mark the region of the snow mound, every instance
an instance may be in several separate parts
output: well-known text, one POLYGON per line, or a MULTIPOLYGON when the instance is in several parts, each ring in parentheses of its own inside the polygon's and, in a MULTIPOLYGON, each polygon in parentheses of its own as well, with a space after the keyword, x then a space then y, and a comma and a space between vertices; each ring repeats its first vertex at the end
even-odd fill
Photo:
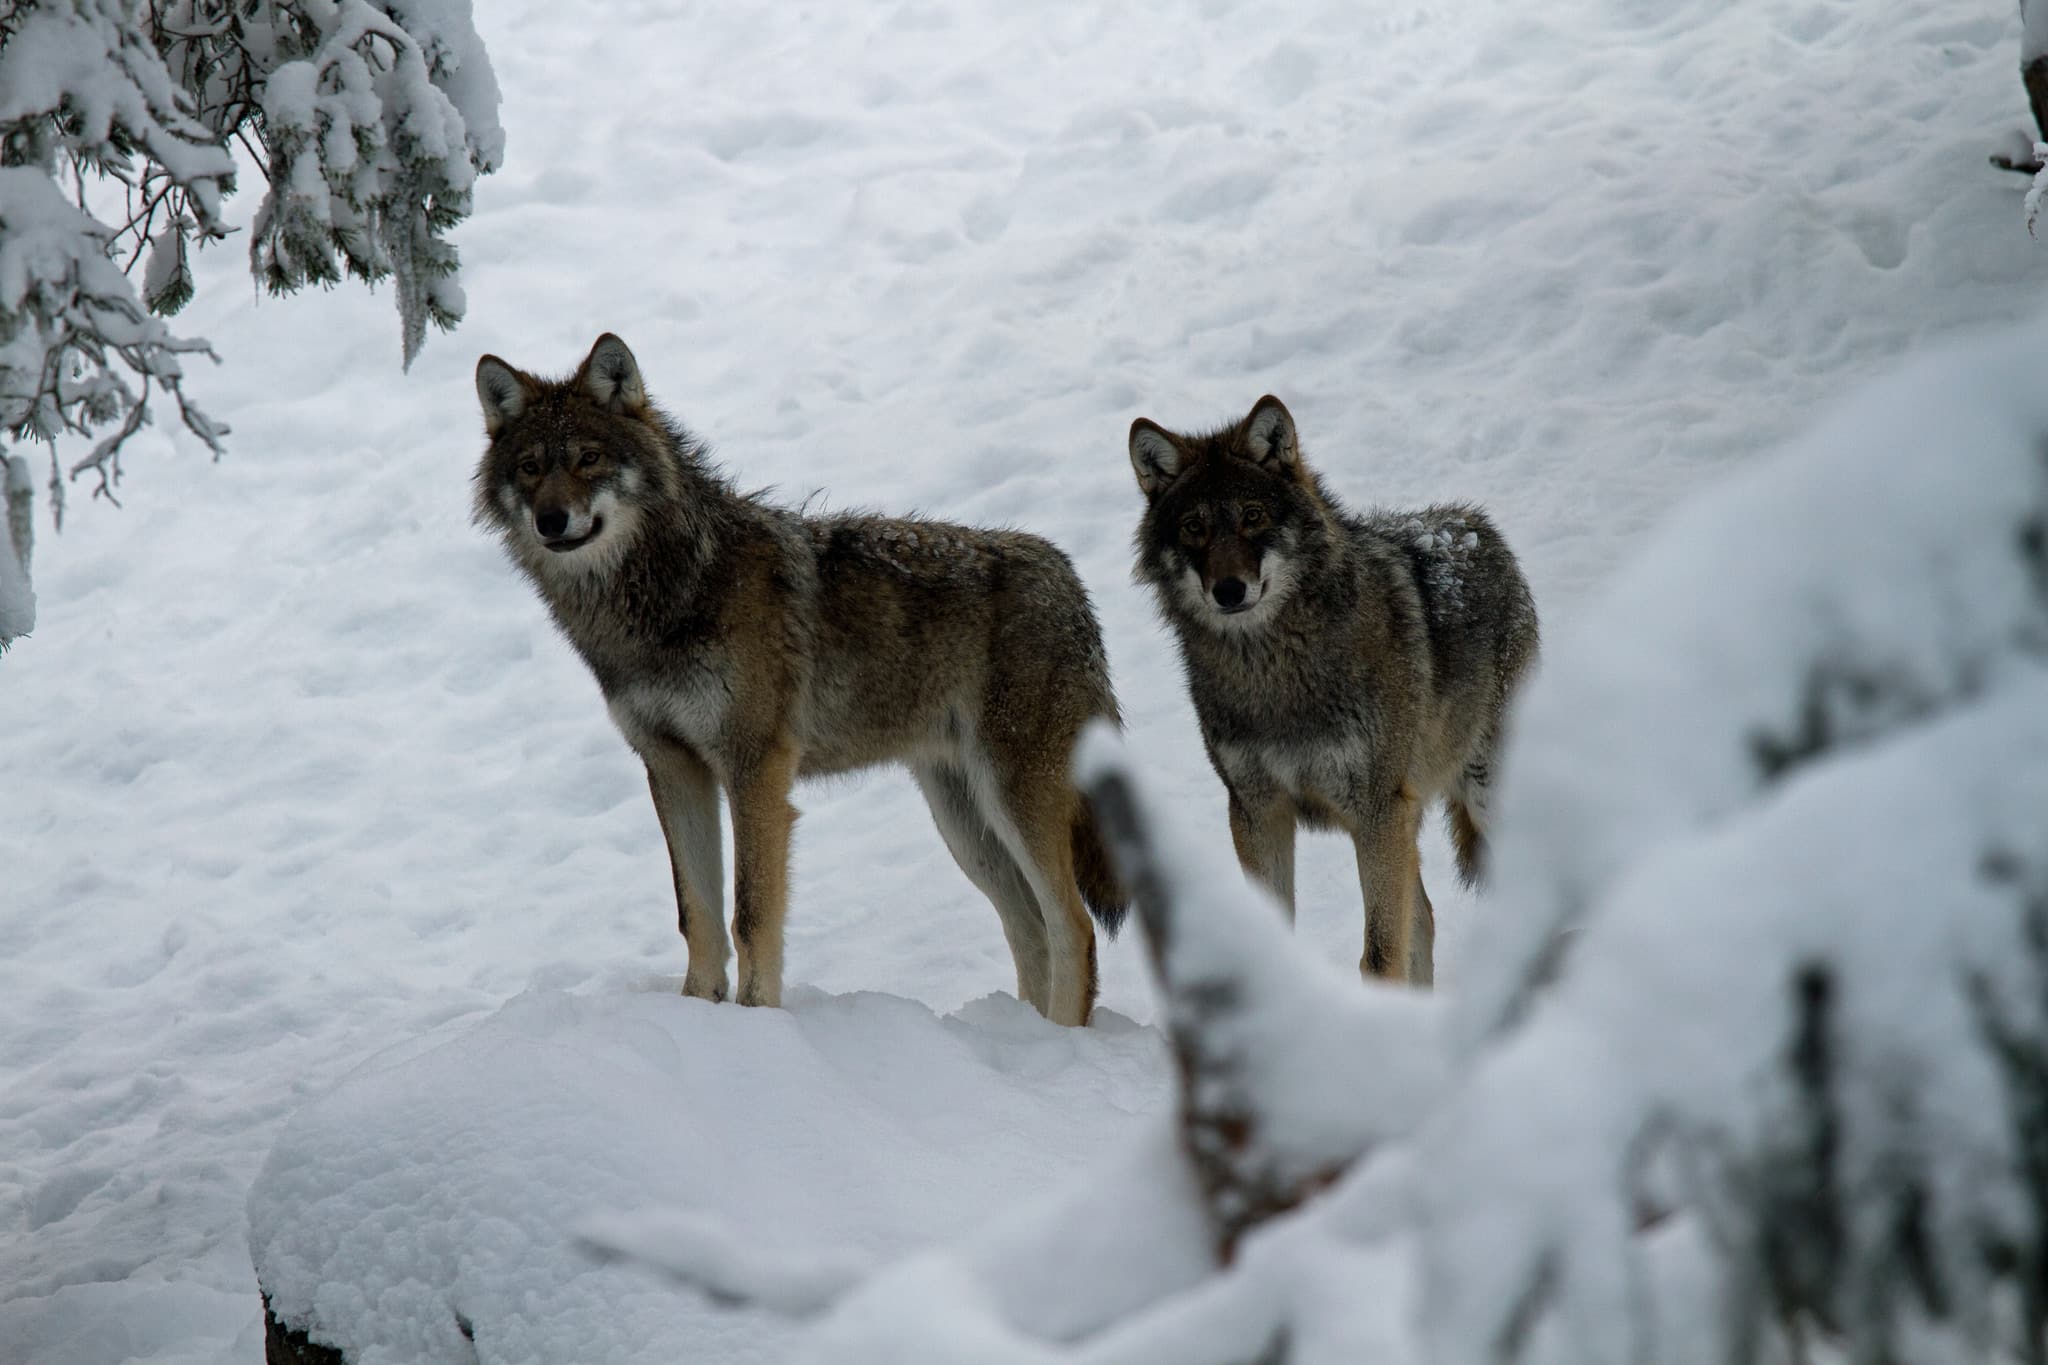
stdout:
POLYGON ((455 1027, 377 1056, 290 1119, 249 1195, 250 1239, 259 1280, 278 1319, 346 1352, 353 1365, 406 1362, 782 1360, 790 1329, 760 1311, 707 1312, 700 1297, 632 1267, 606 1263, 578 1241, 577 1230, 648 1231, 645 1209, 677 1210, 703 1241, 805 1251, 828 1268, 899 1255, 923 1242, 961 1236, 1018 1188, 1047 1188, 1116 1147, 1164 1100, 1157 1035, 1108 1014, 1091 1030, 1059 1030, 1013 999, 990 997, 947 1017, 896 997, 797 991, 788 1010, 750 1010, 657 994, 584 996, 532 991, 477 1024, 455 1027))

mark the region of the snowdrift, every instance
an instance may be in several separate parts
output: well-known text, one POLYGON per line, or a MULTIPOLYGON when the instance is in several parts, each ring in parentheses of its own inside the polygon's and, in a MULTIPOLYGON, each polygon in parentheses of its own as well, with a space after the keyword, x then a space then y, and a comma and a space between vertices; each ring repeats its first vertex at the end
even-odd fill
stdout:
POLYGON ((529 992, 480 1022, 453 1027, 376 1057, 290 1119, 249 1195, 250 1247, 274 1318, 359 1365, 533 1361, 778 1361, 787 1357, 793 1330, 767 1313, 710 1311, 702 1296, 634 1268, 603 1263, 578 1241, 579 1228, 631 1226, 642 1211, 688 1212, 699 1226, 758 1256, 802 1257, 823 1246, 853 1266, 966 1232, 1025 1189, 1048 1189, 1129 1143, 1134 1129, 1165 1098, 1157 1035, 1108 1013, 1090 1030, 1058 1029, 1010 997, 988 997, 946 1017, 898 997, 796 991, 787 1010, 751 1010, 656 994, 593 996, 529 992))

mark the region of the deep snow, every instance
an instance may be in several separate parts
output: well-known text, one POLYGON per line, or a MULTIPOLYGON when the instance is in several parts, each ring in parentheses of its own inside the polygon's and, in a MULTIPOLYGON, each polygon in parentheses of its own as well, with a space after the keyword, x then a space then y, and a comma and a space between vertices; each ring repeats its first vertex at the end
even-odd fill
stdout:
MULTIPOLYGON (((1481 501, 1523 556, 1547 625, 1570 622, 1587 589, 1678 498, 1803 424, 1814 404, 1919 340, 2033 310, 2048 263, 2021 223, 2023 180, 1988 168, 1984 153, 2023 122, 2016 13, 2003 0, 1566 0, 1549 6, 1190 3, 1126 8, 615 6, 598 26, 571 8, 511 0, 478 13, 505 96, 507 159, 459 233, 470 318, 401 377, 388 293, 255 300, 238 243, 203 255, 183 331, 211 337, 225 365, 194 367, 189 392, 235 431, 224 463, 175 431, 134 445, 120 512, 75 500, 63 534, 37 537, 37 630, 0 660, 0 1039, 0 1359, 75 1364, 259 1359, 244 1196, 288 1116, 373 1053, 539 990, 668 1009, 684 960, 645 784, 583 672, 465 510, 480 433, 469 373, 480 350, 535 369, 565 369, 607 328, 633 344, 654 394, 712 440, 746 486, 1038 529, 1072 552, 1098 602, 1133 745, 1196 829, 1224 823, 1167 644, 1127 571, 1136 504, 1122 434, 1141 412, 1172 426, 1231 417, 1268 389, 1288 400, 1310 459, 1354 502, 1481 501)), ((829 996, 882 991, 947 1014, 1011 983, 997 920, 950 865, 908 781, 881 774, 802 794, 787 975, 829 996)), ((1352 857, 1334 840, 1303 843, 1300 933, 1329 962, 1355 963, 1361 929, 1352 857)), ((1441 922, 1438 982, 1454 991, 1473 909, 1433 828, 1423 852, 1441 922)), ((991 1157, 932 1197, 967 1207, 1038 1191, 1043 1170, 991 1157)), ((1142 1021, 1152 1014, 1132 945, 1105 947, 1105 1006, 1142 1021)), ((1102 1118, 1096 1048, 1063 1060, 1073 1133, 1102 1118)), ((895 1102, 858 1050, 835 1059, 849 1086, 895 1102)), ((803 997, 874 1024, 900 1001, 803 997)), ((701 1345, 730 1323, 687 1300, 701 1345)), ((925 1032, 991 1027, 982 1004, 925 1032)))

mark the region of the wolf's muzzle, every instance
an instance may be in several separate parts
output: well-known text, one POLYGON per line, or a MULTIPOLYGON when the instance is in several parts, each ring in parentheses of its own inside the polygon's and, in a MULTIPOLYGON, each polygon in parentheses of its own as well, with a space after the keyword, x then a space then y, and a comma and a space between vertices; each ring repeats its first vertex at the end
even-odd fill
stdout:
POLYGON ((548 523, 540 518, 536 518, 536 529, 540 531, 545 547, 554 553, 565 553, 580 548, 595 539, 603 529, 603 517, 593 517, 587 532, 579 536, 569 537, 561 534, 568 529, 567 517, 564 513, 562 519, 555 524, 555 532, 551 535, 548 530, 548 523))

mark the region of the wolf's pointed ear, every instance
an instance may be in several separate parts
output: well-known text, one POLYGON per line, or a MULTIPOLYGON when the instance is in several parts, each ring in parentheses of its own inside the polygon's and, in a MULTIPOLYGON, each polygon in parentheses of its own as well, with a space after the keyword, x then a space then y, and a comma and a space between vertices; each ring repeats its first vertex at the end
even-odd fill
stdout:
POLYGON ((1187 457, 1176 437, 1149 419, 1141 417, 1133 421, 1129 434, 1129 455, 1139 486, 1148 498, 1155 496, 1185 468, 1187 457))
POLYGON ((598 339, 577 373, 576 379, 598 403, 615 411, 638 412, 646 406, 646 397, 640 371, 633 354, 623 341, 614 334, 606 333, 598 339))
POLYGON ((487 434, 494 437, 505 425, 519 416, 531 396, 530 384, 526 377, 494 355, 486 354, 480 358, 476 369, 475 382, 485 421, 487 434))
POLYGON ((1258 399, 1245 420, 1245 439, 1252 461, 1278 474, 1298 476, 1301 461, 1294 421, 1282 401, 1270 394, 1258 399))

